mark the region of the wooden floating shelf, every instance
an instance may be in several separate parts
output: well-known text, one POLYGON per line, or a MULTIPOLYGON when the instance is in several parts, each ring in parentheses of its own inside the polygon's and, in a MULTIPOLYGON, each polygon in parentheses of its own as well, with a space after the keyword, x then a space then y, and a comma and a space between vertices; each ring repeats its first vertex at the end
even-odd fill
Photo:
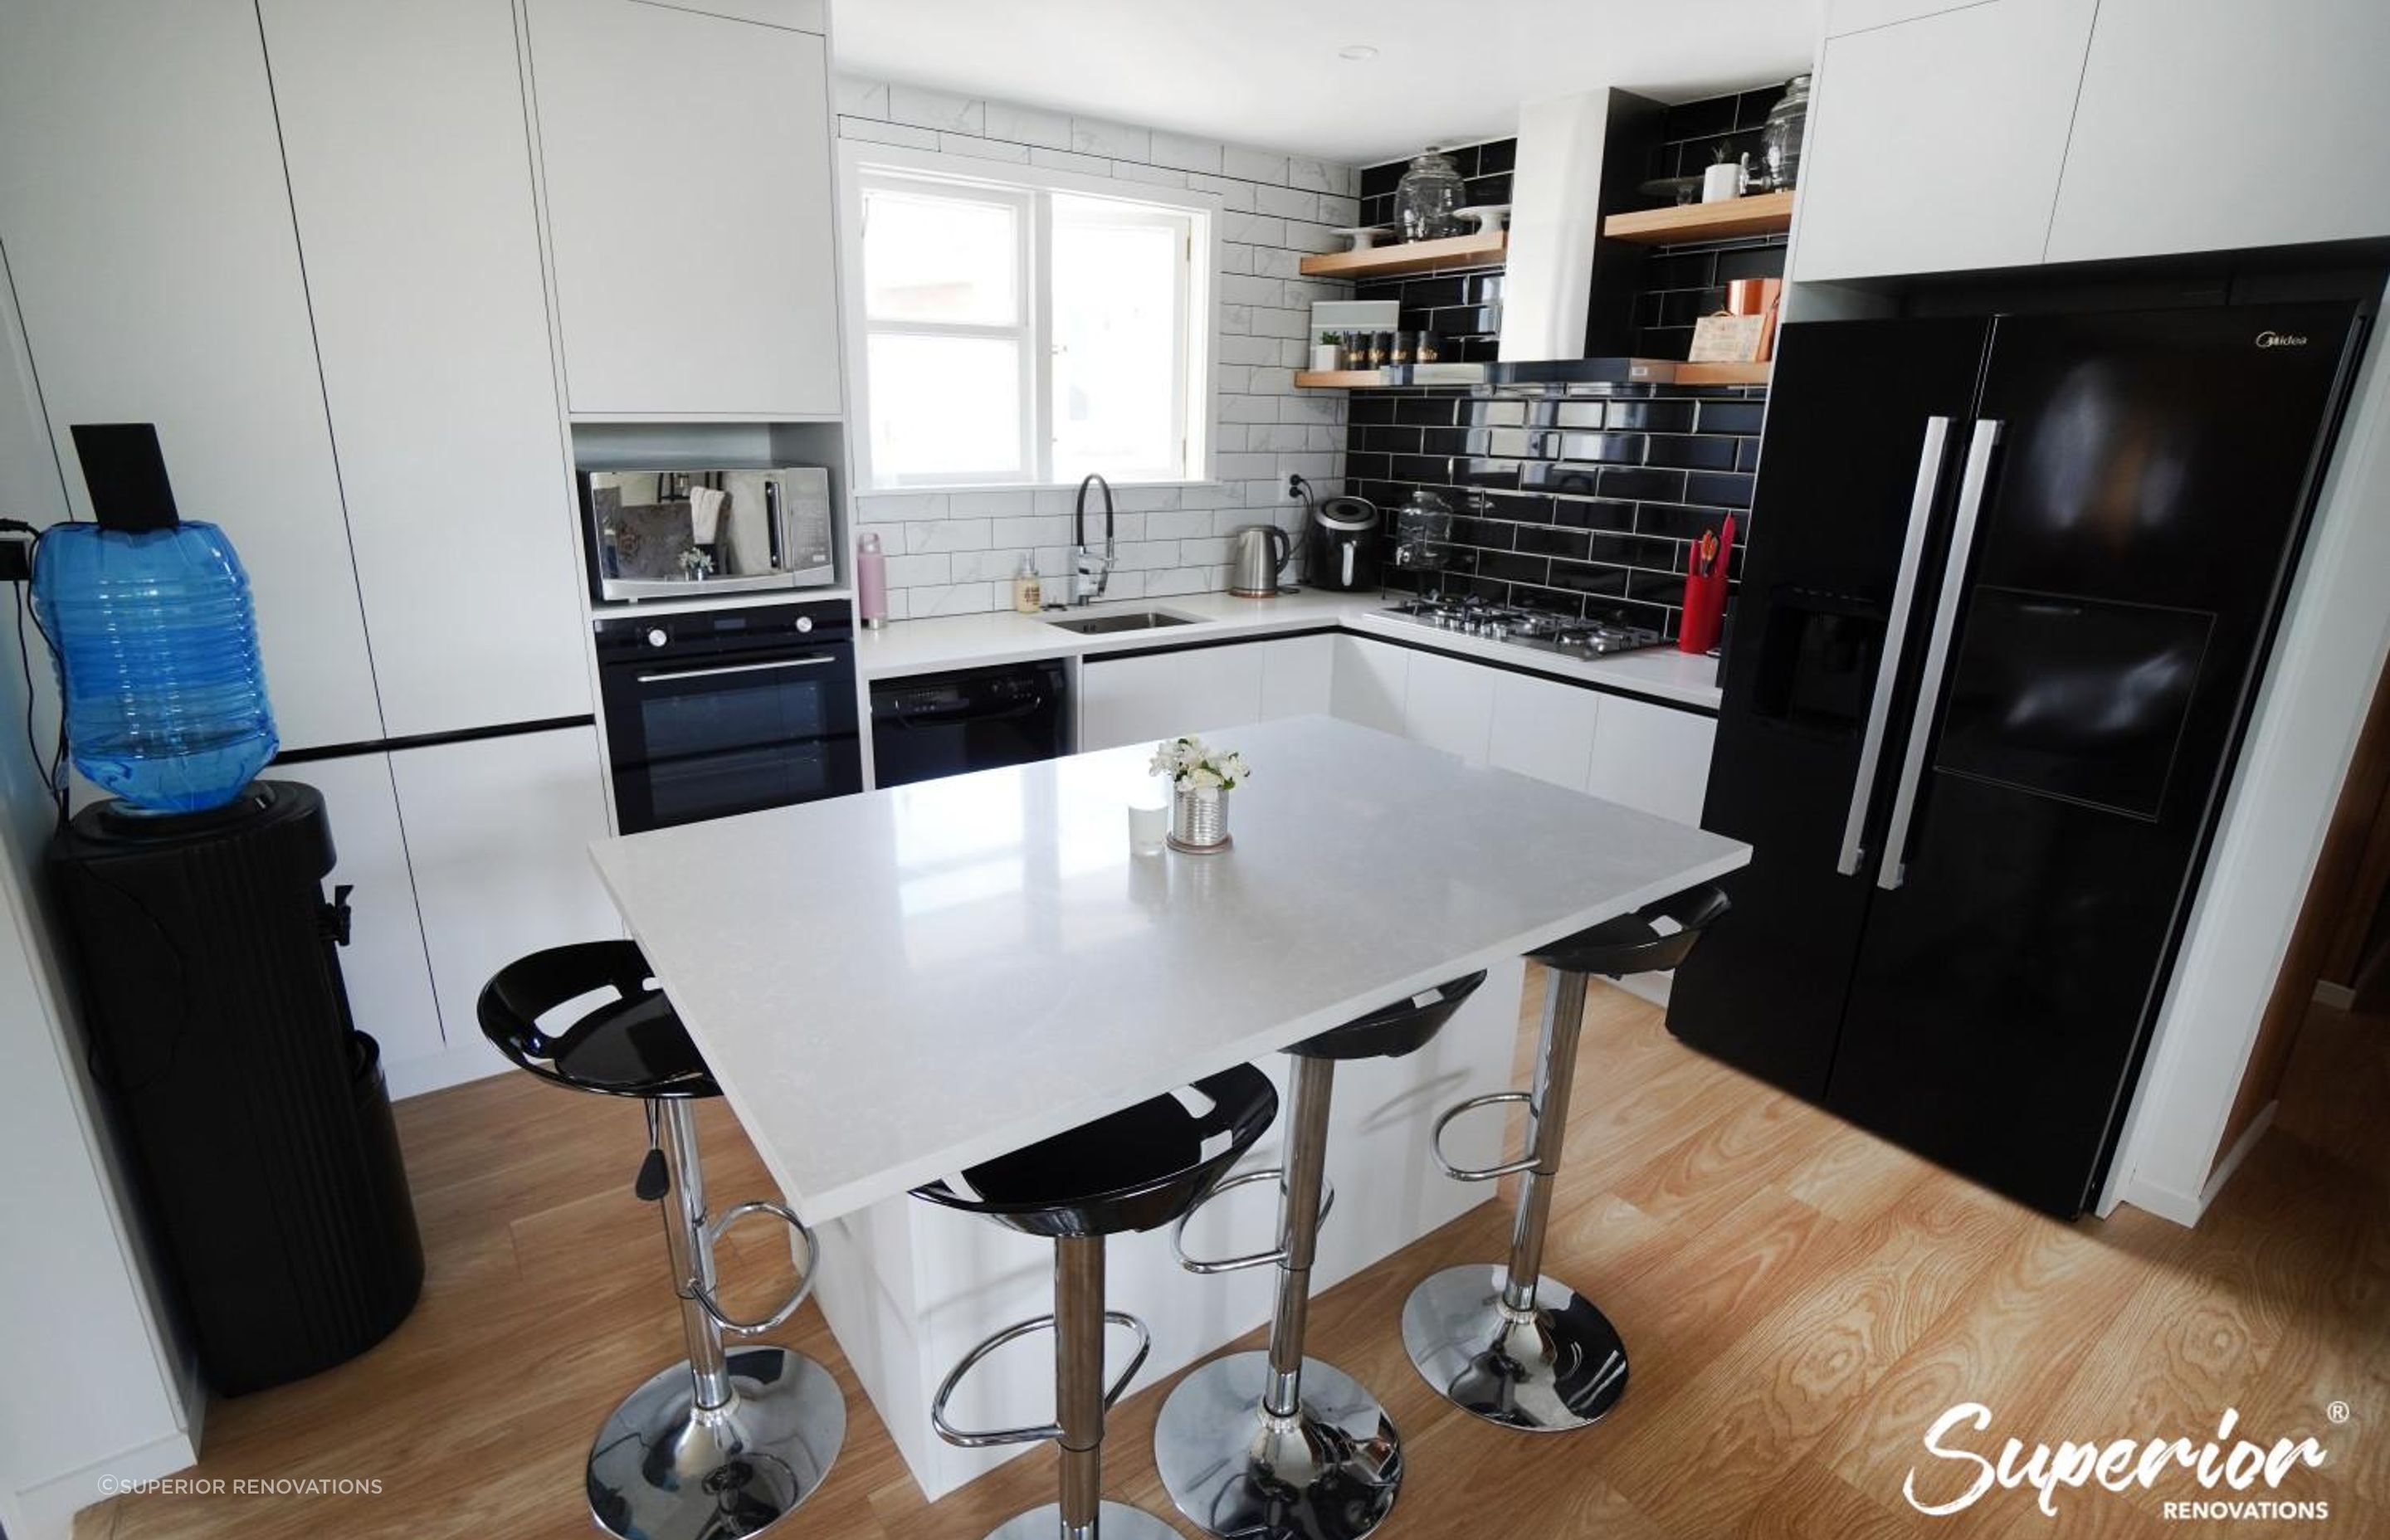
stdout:
POLYGON ((1293 383, 1297 388, 1337 389, 1368 388, 1386 385, 1388 381, 1385 371, 1375 369, 1359 370, 1298 371, 1293 375, 1293 383))
POLYGON ((1678 365, 1673 383, 1684 385, 1769 384, 1772 377, 1772 362, 1691 363, 1678 365))
POLYGON ((1474 233, 1454 237, 1373 247, 1363 250, 1306 255, 1299 260, 1298 272, 1306 276, 1357 278, 1420 273, 1450 268, 1500 264, 1506 260, 1508 232, 1497 232, 1489 236, 1474 233))
POLYGON ((1718 201, 1613 214, 1603 222, 1603 237, 1642 244, 1666 244, 1780 233, 1790 230, 1794 193, 1785 190, 1718 201))

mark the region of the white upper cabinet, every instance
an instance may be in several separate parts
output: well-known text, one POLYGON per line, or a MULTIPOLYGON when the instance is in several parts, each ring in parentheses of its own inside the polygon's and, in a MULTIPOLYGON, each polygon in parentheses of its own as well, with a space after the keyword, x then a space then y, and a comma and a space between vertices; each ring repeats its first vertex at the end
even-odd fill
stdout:
POLYGON ((572 526, 573 504, 559 417, 513 14, 506 0, 262 0, 263 22, 329 411, 386 730, 396 738, 588 713, 591 708, 572 526))
MULTIPOLYGON (((1824 48, 1804 160, 1792 276, 1805 282, 2038 264, 2049 237, 2076 90, 2089 40, 2096 0, 1988 0, 1830 38, 1824 48)), ((2176 135, 2180 151, 2143 172, 2186 197, 2206 177, 2198 113, 2152 127, 2176 135)))
POLYGON ((814 33, 632 0, 529 0, 533 76, 570 407, 574 414, 790 417, 836 416, 842 407, 825 42, 814 33))
POLYGON ((2064 262, 2390 236, 2390 185, 2371 164, 2390 126, 2382 72, 2390 63, 2390 2, 2375 0, 2101 0, 2074 121, 2047 259, 2064 262))
POLYGON ((269 692, 286 749, 379 739, 382 732, 256 12, 249 0, 32 0, 9 6, 0 52, 0 228, 44 403, 79 515, 89 512, 69 431, 73 423, 155 422, 181 514, 225 527, 251 578, 269 692))
POLYGON ((1984 0, 1829 0, 1826 33, 1831 37, 1908 20, 1980 3, 1984 0))

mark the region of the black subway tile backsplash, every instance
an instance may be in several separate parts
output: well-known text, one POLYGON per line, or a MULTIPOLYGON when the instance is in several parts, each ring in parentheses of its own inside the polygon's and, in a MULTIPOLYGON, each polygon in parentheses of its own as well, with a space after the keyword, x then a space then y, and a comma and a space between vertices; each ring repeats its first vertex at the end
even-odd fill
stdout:
POLYGON ((1725 436, 1655 434, 1648 436, 1645 462, 1650 465, 1708 470, 1736 470, 1740 440, 1725 436))
POLYGON ((1751 507, 1754 476, 1746 473, 1724 474, 1696 472, 1690 475, 1684 496, 1679 500, 1745 510, 1751 507))

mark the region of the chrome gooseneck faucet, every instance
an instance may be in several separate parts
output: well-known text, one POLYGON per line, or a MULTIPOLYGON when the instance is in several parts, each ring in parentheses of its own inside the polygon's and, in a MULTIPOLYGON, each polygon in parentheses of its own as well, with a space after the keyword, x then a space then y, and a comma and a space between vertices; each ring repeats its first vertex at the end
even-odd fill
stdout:
POLYGON ((1103 597, 1115 562, 1113 494, 1108 482, 1100 474, 1090 474, 1080 483, 1074 511, 1075 561, 1070 589, 1070 601, 1073 606, 1086 606, 1103 597), (1101 488, 1104 520, 1104 545, 1099 558, 1087 545, 1086 524, 1087 496, 1090 486, 1101 488))

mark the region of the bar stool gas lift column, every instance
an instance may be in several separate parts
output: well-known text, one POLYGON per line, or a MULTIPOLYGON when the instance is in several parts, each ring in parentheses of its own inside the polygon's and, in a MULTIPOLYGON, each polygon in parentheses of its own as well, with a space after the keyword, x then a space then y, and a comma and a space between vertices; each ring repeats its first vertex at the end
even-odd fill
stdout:
POLYGON ((760 1534, 802 1505, 820 1484, 842 1446, 846 1409, 835 1380, 816 1361, 768 1344, 724 1350, 723 1331, 751 1336, 782 1325, 808 1297, 814 1281, 815 1238, 791 1211, 775 1201, 745 1201, 709 1220, 692 1103, 721 1093, 634 943, 607 940, 546 949, 508 963, 486 985, 477 1004, 482 1032, 510 1060, 532 1074, 575 1090, 643 1100, 650 1143, 634 1188, 644 1200, 664 1202, 664 1225, 688 1357, 651 1377, 608 1416, 591 1449, 585 1473, 587 1501, 597 1524, 623 1540, 717 1540, 760 1534), (746 1321, 729 1315, 717 1299, 713 1251, 728 1226, 753 1213, 769 1213, 790 1226, 805 1245, 805 1275, 785 1303, 764 1317, 746 1321), (538 1024, 542 1015, 607 989, 614 994, 551 1037, 538 1024))
POLYGON ((1435 1123, 1435 1159, 1449 1176, 1468 1182, 1524 1174, 1507 1265, 1467 1264, 1434 1273, 1416 1286, 1402 1310, 1406 1351, 1432 1387, 1463 1410, 1503 1426, 1532 1431, 1561 1431, 1587 1426, 1608 1414, 1626 1389, 1628 1367, 1624 1341, 1605 1315, 1584 1294, 1540 1273, 1547 1226, 1560 1165, 1589 975, 1618 976, 1676 968, 1729 904, 1721 889, 1706 884, 1574 934, 1528 955, 1549 969, 1534 1090, 1474 1097, 1449 1109, 1435 1123), (1480 1107, 1523 1102, 1528 1111, 1526 1152, 1521 1159, 1483 1169, 1457 1167, 1441 1152, 1440 1134, 1454 1118, 1480 1107))
POLYGON ((1267 1350, 1218 1356, 1189 1373, 1171 1393, 1157 1418, 1154 1457, 1163 1482, 1182 1513, 1213 1534, 1242 1540, 1359 1540, 1383 1523, 1397 1495, 1404 1469, 1399 1434, 1376 1397, 1343 1370, 1304 1355, 1310 1277, 1318 1229, 1334 1200, 1323 1178, 1335 1062, 1406 1056, 1426 1046, 1484 980, 1482 971, 1395 1003, 1289 1048, 1294 1066, 1292 1105, 1284 1167, 1248 1172, 1222 1181, 1213 1193, 1264 1181, 1279 1187, 1279 1246, 1269 1251, 1215 1261, 1188 1258, 1182 1241, 1194 1209, 1180 1218, 1174 1239, 1182 1266, 1202 1275, 1277 1264, 1279 1273, 1267 1350))

